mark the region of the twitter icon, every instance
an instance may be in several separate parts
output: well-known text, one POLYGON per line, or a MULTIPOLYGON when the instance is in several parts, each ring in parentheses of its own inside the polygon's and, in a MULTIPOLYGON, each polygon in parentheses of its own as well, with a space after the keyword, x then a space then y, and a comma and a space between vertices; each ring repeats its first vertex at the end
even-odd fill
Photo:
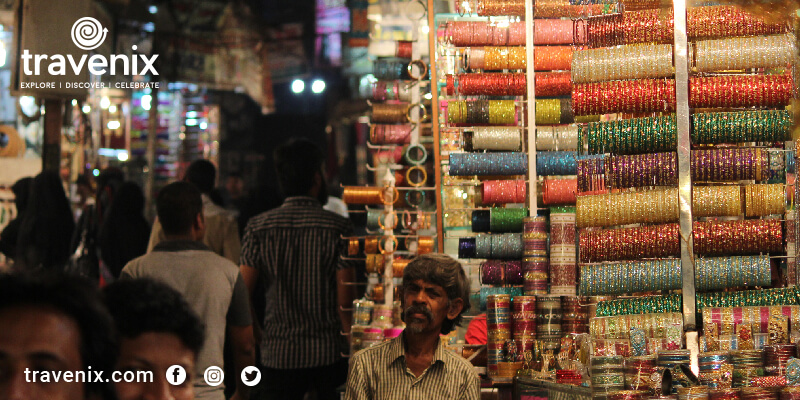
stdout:
POLYGON ((242 382, 246 385, 251 387, 256 385, 260 382, 261 378, 261 372, 257 367, 253 366, 248 366, 242 370, 241 375, 242 382))

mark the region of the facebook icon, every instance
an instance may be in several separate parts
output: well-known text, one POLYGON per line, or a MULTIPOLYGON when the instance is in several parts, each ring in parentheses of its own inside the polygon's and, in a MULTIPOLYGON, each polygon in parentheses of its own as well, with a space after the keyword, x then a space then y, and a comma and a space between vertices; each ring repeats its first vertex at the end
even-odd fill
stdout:
POLYGON ((187 377, 186 371, 182 366, 178 365, 171 365, 167 370, 166 374, 166 378, 169 383, 174 386, 180 385, 184 383, 187 377))

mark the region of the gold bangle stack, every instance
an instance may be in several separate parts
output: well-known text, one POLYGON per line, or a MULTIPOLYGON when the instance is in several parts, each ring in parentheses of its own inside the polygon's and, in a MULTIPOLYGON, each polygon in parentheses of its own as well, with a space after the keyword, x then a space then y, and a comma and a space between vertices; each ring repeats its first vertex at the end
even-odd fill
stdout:
POLYGON ((409 259, 398 258, 398 259, 393 260, 392 266, 393 270, 393 276, 396 278, 402 278, 405 267, 413 260, 409 259))
POLYGON ((358 254, 359 252, 359 239, 357 238, 350 238, 348 241, 348 256, 354 256, 358 254))
POLYGON ((376 187, 345 186, 343 190, 343 201, 348 204, 382 204, 384 197, 383 193, 384 189, 376 187))
POLYGON ((665 223, 678 221, 679 215, 677 188, 670 188, 607 194, 577 196, 576 224, 579 228, 586 227, 604 227, 637 223, 665 223))
POLYGON ((383 273, 385 266, 385 258, 383 254, 367 254, 366 261, 366 273, 375 273, 379 274, 383 273))
POLYGON ((749 217, 758 216, 764 216, 776 214, 783 214, 785 211, 785 194, 784 185, 780 184, 754 184, 745 186, 745 215, 749 217))
POLYGON ((378 244, 379 240, 377 236, 368 236, 366 237, 365 238, 365 243, 364 248, 365 254, 376 254, 379 252, 378 249, 378 244))
POLYGON ((433 252, 434 242, 433 238, 428 236, 421 236, 418 240, 418 249, 417 254, 420 255, 429 253, 433 252))
POLYGON ((731 216, 738 216, 742 214, 742 198, 740 185, 729 185, 727 186, 697 186, 693 187, 693 204, 692 212, 694 217, 731 216))

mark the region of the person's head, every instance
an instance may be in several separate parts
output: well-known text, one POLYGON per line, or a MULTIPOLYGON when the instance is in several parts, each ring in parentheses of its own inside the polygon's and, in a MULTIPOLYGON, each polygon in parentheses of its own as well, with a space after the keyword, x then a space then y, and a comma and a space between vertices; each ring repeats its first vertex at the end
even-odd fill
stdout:
POLYGON ((312 142, 306 139, 293 139, 276 148, 274 156, 274 161, 280 187, 284 195, 288 197, 297 196, 311 196, 317 198, 322 204, 326 203, 328 198, 327 187, 322 169, 324 158, 322 150, 312 142))
POLYGON ((125 174, 121 169, 114 167, 109 167, 102 170, 98 176, 96 181, 97 185, 97 193, 98 197, 102 196, 104 191, 115 191, 118 186, 125 180, 125 174))
POLYGON ((170 184, 161 189, 156 200, 156 206, 158 218, 166 237, 171 238, 179 237, 194 240, 202 240, 205 228, 201 193, 196 186, 188 182, 179 181, 170 184))
POLYGON ((113 324, 94 284, 82 278, 71 276, 50 276, 28 277, 13 275, 0 275, 0 371, 0 399, 66 399, 73 400, 113 398, 113 388, 105 382, 55 382, 41 383, 42 372, 86 371, 86 377, 95 378, 94 372, 111 371, 116 354, 116 346, 113 324), (38 382, 32 382, 35 375, 38 382))
POLYGON ((30 193, 30 189, 33 181, 33 177, 24 177, 15 182, 12 186, 11 189, 15 197, 15 205, 18 214, 23 213, 28 204, 28 201, 30 193))
POLYGON ((120 185, 110 207, 110 214, 109 218, 116 217, 131 217, 135 215, 139 216, 143 213, 145 202, 143 191, 137 183, 131 181, 127 181, 120 185))
POLYGON ((216 167, 208 160, 201 159, 192 162, 185 172, 184 181, 194 184, 200 191, 202 193, 208 194, 214 189, 216 177, 216 167))
POLYGON ((180 293, 163 283, 148 279, 119 280, 103 289, 105 302, 114 320, 120 340, 119 351, 116 367, 117 371, 133 371, 151 376, 152 379, 115 383, 119 400, 139 400, 169 398, 177 400, 194 399, 193 380, 196 361, 204 340, 204 325, 180 293), (166 379, 169 368, 174 365, 179 365, 186 373, 186 380, 180 385, 172 386, 166 379))
POLYGON ((34 178, 32 182, 26 210, 21 219, 17 247, 17 256, 15 260, 15 268, 31 270, 41 268, 59 268, 65 264, 70 254, 70 242, 75 226, 73 214, 69 201, 66 196, 61 179, 58 173, 53 171, 43 171, 34 178))
POLYGON ((245 187, 244 181, 240 173, 236 172, 232 172, 227 176, 225 184, 225 188, 232 199, 238 199, 244 195, 245 187))
POLYGON ((103 216, 113 200, 118 187, 124 182, 125 178, 124 172, 120 169, 115 167, 108 167, 101 171, 96 180, 96 202, 97 206, 96 211, 99 216, 103 216))
POLYGON ((469 296, 470 288, 470 283, 460 263, 447 255, 439 254, 426 254, 417 257, 409 263, 403 271, 402 294, 403 319, 411 333, 434 333, 448 334, 461 322, 463 313, 470 308, 469 296))

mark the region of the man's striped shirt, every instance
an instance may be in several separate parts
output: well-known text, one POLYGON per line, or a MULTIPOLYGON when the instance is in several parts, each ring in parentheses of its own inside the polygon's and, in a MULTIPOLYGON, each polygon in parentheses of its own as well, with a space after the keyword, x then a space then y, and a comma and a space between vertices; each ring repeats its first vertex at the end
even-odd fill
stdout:
POLYGON ((346 255, 347 241, 341 237, 353 234, 353 225, 350 220, 323 209, 318 201, 310 197, 292 197, 285 200, 282 206, 255 217, 248 223, 242 243, 241 263, 259 271, 255 297, 264 303, 262 323, 263 337, 260 345, 262 366, 280 369, 308 368, 329 365, 339 360, 343 342, 340 318, 338 312, 336 270, 353 266, 351 261, 342 260, 341 256, 346 255))
POLYGON ((480 400, 480 381, 472 365, 464 358, 446 349, 441 340, 435 352, 432 364, 417 378, 407 366, 405 356, 404 333, 392 340, 358 352, 352 357, 347 382, 345 400, 390 400, 394 399, 415 400, 441 399, 480 400))

